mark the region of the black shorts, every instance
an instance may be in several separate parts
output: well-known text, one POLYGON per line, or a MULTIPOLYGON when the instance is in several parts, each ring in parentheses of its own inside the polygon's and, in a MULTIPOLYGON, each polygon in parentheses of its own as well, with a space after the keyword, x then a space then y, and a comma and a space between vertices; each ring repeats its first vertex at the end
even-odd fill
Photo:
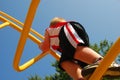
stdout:
MULTIPOLYGON (((77 61, 73 58, 75 53, 76 49, 70 42, 68 39, 68 37, 66 35, 64 27, 66 26, 62 27, 60 32, 59 35, 60 44, 59 45, 62 50, 61 54, 62 52, 59 65, 61 69, 60 63, 61 65, 61 62, 66 61, 75 61, 73 60, 77 61)), ((87 34, 85 30, 82 25, 76 22, 70 22, 70 23, 75 31, 78 35, 82 41, 82 42, 77 43, 77 46, 89 46, 89 39, 87 34)), ((86 63, 82 62, 77 60, 81 67, 83 67, 87 65, 86 63)))

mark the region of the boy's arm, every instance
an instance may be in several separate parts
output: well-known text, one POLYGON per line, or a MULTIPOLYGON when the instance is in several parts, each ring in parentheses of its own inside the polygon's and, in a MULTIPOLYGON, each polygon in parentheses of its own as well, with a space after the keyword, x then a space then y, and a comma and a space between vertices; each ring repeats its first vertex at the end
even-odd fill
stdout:
POLYGON ((41 42, 41 44, 39 46, 40 49, 44 52, 48 51, 50 48, 50 41, 48 32, 46 30, 44 37, 45 37, 43 42, 41 42))

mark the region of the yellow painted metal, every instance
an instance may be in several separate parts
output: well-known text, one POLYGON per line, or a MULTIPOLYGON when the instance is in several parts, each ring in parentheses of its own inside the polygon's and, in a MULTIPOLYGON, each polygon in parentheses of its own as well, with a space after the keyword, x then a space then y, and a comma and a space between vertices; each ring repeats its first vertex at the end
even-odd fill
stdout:
POLYGON ((55 59, 59 61, 60 57, 60 55, 59 54, 54 52, 54 51, 50 49, 49 52, 54 58, 57 58, 55 59))
POLYGON ((92 75, 89 80, 100 80, 100 79, 105 72, 108 68, 112 62, 113 62, 120 52, 120 36, 115 43, 113 45, 106 55, 103 60, 100 64, 98 68, 96 69, 92 75))
POLYGON ((8 19, 15 23, 16 23, 23 26, 23 23, 19 21, 11 16, 1 11, 0 10, 0 15, 3 16, 8 19))
MULTIPOLYGON (((22 28, 24 25, 24 24, 18 20, 7 14, 1 11, 0 10, 0 15, 3 16, 8 19, 12 21, 11 22, 15 23, 16 24, 21 26, 22 28)), ((33 29, 31 27, 30 32, 31 32, 42 39, 43 39, 45 38, 33 29)))
MULTIPOLYGON (((4 28, 4 27, 9 25, 11 27, 20 32, 21 32, 21 34, 17 49, 16 48, 16 53, 14 57, 14 60, 13 65, 16 71, 22 71, 26 69, 42 58, 49 53, 58 60, 60 59, 60 55, 56 53, 52 50, 50 49, 49 51, 45 52, 43 52, 35 57, 26 62, 20 66, 19 65, 22 53, 26 42, 27 38, 29 38, 35 43, 39 45, 42 42, 39 39, 34 36, 35 35, 42 39, 43 39, 45 38, 33 29, 32 30, 31 26, 36 10, 39 3, 39 0, 32 0, 31 5, 28 12, 26 19, 24 24, 16 19, 15 19, 7 14, 1 11, 0 12, 0 16, 1 14, 0 19, 3 23, 4 21, 4 23, 0 25, 0 28, 4 28), (6 19, 7 18, 9 19, 6 19)), ((91 76, 89 80, 100 80, 100 79, 107 69, 108 67, 120 52, 120 38, 118 38, 118 39, 108 52, 106 56, 105 56, 103 60, 99 66, 95 71, 92 76, 91 76)))
MULTIPOLYGON (((24 26, 22 25, 24 24, 19 21, 14 21, 16 22, 14 23, 12 22, 12 21, 14 18, 13 17, 11 18, 12 20, 10 20, 9 20, 2 16, 0 16, 0 20, 3 22, 9 22, 11 24, 9 26, 20 32, 22 32, 22 28, 19 26, 15 24, 16 23, 18 23, 18 22, 22 24, 21 26, 24 26)), ((29 38, 35 43, 39 45, 41 42, 40 40, 30 33, 29 32, 28 38, 29 38)), ((59 54, 54 52, 55 51, 50 50, 50 52, 49 53, 58 60, 59 60, 60 56, 59 54)), ((44 39, 44 36, 43 36, 37 32, 33 29, 31 29, 31 32, 38 36, 39 38, 44 39)), ((3 12, 2 11, 2 13, 3 13, 3 12)), ((5 16, 6 16, 6 15, 5 14, 5 16)), ((9 17, 8 16, 8 18, 9 18, 9 17)))
POLYGON ((13 66, 15 70, 19 71, 24 70, 25 67, 27 67, 27 65, 24 66, 24 65, 19 66, 19 64, 23 51, 27 38, 32 24, 36 10, 40 0, 32 0, 32 1, 29 8, 26 19, 24 25, 23 30, 22 30, 20 38, 18 44, 16 51, 15 58, 14 56, 14 60, 13 64, 14 62, 13 66))
POLYGON ((16 71, 22 71, 26 69, 42 58, 49 53, 58 60, 59 60, 60 56, 60 55, 56 53, 52 50, 50 49, 49 51, 45 52, 43 52, 35 57, 29 60, 23 64, 19 66, 20 61, 23 50, 26 42, 27 38, 29 38, 35 43, 39 45, 41 42, 39 39, 34 36, 35 35, 40 38, 43 39, 45 38, 33 29, 31 27, 30 29, 32 22, 32 21, 34 17, 36 9, 39 3, 39 0, 35 1, 35 0, 31 2, 31 5, 28 12, 25 22, 25 24, 24 24, 16 19, 1 11, 0 12, 0 20, 4 23, 0 25, 2 29, 3 27, 4 29, 4 27, 9 25, 11 27, 20 32, 21 32, 21 34, 17 49, 16 48, 16 53, 14 57, 14 60, 13 65, 16 71))
MULTIPOLYGON (((2 16, 0 16, 0 20, 3 22, 8 22, 10 27, 11 27, 20 32, 22 32, 22 28, 11 21, 7 19, 2 16)), ((41 41, 40 40, 30 33, 29 32, 28 38, 29 38, 35 43, 39 45, 41 41)), ((44 39, 44 37, 34 30, 34 33, 37 33, 39 34, 38 38, 39 37, 42 39, 44 39), (40 36, 41 36, 42 37, 40 37, 40 36)), ((34 34, 36 35, 38 34, 34 34)), ((5 26, 4 25, 4 27, 5 27, 5 26)))
MULTIPOLYGON (((9 26, 20 32, 22 32, 22 28, 9 20, 1 16, 0 15, 0 19, 3 23, 4 22, 8 21, 6 22, 10 23, 9 26)), ((28 38, 29 38, 35 43, 39 45, 41 41, 38 39, 33 35, 29 33, 28 38)), ((41 36, 42 36, 42 35, 41 34, 41 36)))
MULTIPOLYGON (((118 55, 116 55, 119 49, 118 49, 120 46, 120 39, 119 37, 117 41, 110 50, 107 55, 106 54, 107 58, 105 57, 103 61, 104 62, 105 60, 105 63, 101 63, 101 67, 100 65, 96 70, 98 69, 98 71, 95 71, 93 75, 91 76, 90 80, 99 80, 99 78, 105 73, 103 72, 107 70, 105 69, 109 66, 108 65, 106 65, 106 63, 111 64, 112 60, 113 61, 113 56, 114 58, 118 55), (107 56, 108 55, 109 53, 109 56, 107 56), (108 61, 110 61, 111 59, 111 62, 108 61), (111 57, 112 55, 112 59, 111 57), (101 71, 102 69, 102 73, 101 71), (99 71, 99 75, 98 73, 99 71), (115 54, 112 54, 113 53, 115 54)), ((26 62, 21 66, 15 65, 19 68, 18 69, 17 71, 21 71, 26 69, 32 65, 40 59, 44 57, 47 53, 49 53, 58 60, 59 60, 60 57, 59 54, 55 53, 55 52, 51 50, 45 53, 41 53, 40 55, 38 55, 35 57, 26 62)), ((8 26, 8 25, 13 28, 20 32, 22 32, 22 28, 14 23, 10 20, 9 20, 2 16, 0 16, 0 20, 5 23, 1 24, 2 26, 3 27, 8 26)), ((29 38, 35 43, 39 45, 41 42, 40 40, 35 37, 35 36, 30 33, 28 34, 28 38, 29 38)), ((31 29, 31 32, 43 39, 45 38, 37 32, 35 30, 31 29)), ((23 26, 23 23, 19 22, 21 21, 14 20, 14 22, 22 24, 21 26, 23 26)), ((18 61, 18 65, 19 63, 21 61, 18 61)), ((12 16, 11 19, 13 20, 12 16)), ((16 61, 13 62, 16 63, 16 61)), ((0 14, 2 14, 1 12, 0 14)), ((22 56, 22 53, 21 54, 22 56)))
POLYGON ((0 24, 0 29, 5 27, 6 26, 7 26, 11 23, 7 22, 3 22, 5 23, 0 24))

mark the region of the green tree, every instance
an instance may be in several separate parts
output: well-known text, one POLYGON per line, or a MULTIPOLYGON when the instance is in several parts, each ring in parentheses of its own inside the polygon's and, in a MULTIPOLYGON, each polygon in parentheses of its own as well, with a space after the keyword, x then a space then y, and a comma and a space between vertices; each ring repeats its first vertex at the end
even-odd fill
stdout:
POLYGON ((42 78, 37 75, 32 76, 28 77, 28 80, 42 80, 42 78))
POLYGON ((90 45, 91 48, 103 56, 105 56, 105 55, 112 45, 113 43, 112 42, 108 42, 108 40, 103 40, 102 42, 101 40, 99 44, 96 43, 92 45, 90 45))
MULTIPOLYGON (((58 67, 58 61, 55 61, 54 63, 52 63, 52 66, 55 67, 56 70, 56 73, 52 75, 49 76, 46 76, 44 79, 42 79, 40 77, 37 77, 41 79, 37 79, 36 76, 29 78, 29 80, 73 80, 66 72, 63 71, 61 69, 59 69, 59 67, 58 67), (31 79, 31 78, 33 78, 31 79), (33 79, 34 78, 34 79, 33 79)), ((90 46, 94 50, 103 56, 105 56, 106 53, 107 53, 107 52, 110 48, 112 46, 113 43, 112 42, 108 42, 108 40, 103 40, 103 41, 100 41, 100 43, 98 44, 96 43, 95 44, 91 44, 90 46)), ((108 78, 104 78, 103 80, 111 80, 111 79, 108 79, 108 78)), ((112 80, 120 80, 120 78, 117 78, 117 79, 112 79, 112 80)), ((119 61, 120 60, 120 58, 118 57, 118 60, 117 61, 119 61)))

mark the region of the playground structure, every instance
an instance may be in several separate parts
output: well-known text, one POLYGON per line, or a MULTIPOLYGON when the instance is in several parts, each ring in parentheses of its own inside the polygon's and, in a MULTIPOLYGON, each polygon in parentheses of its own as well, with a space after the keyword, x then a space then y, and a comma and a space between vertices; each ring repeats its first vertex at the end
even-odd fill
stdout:
MULTIPOLYGON (((25 22, 23 23, 19 21, 5 13, 1 11, 0 12, 0 21, 4 23, 0 24, 0 29, 5 28, 7 26, 9 26, 14 29, 20 32, 21 34, 18 44, 14 58, 13 65, 13 66, 15 70, 20 72, 21 71, 25 70, 26 69, 42 58, 48 54, 50 54, 57 60, 61 59, 60 58, 60 55, 52 50, 50 49, 49 51, 40 53, 40 54, 33 58, 29 60, 23 64, 19 66, 19 65, 21 58, 25 45, 27 38, 31 39, 32 41, 38 45, 42 42, 36 37, 42 38, 40 39, 44 39, 44 36, 43 36, 37 32, 33 29, 31 27, 32 21, 33 23, 34 16, 36 12, 37 8, 39 4, 40 0, 32 0, 27 14, 25 22)), ((103 60, 100 64, 98 68, 96 69, 92 75, 89 80, 100 80, 100 79, 107 69, 112 62, 113 62, 120 52, 120 37, 119 37, 108 52, 106 56, 105 56, 103 60)))
POLYGON ((33 19, 36 11, 36 9, 39 3, 39 0, 32 0, 27 16, 24 24, 17 20, 5 13, 1 11, 0 12, 0 20, 4 23, 0 25, 0 28, 5 28, 3 27, 9 26, 20 32, 21 32, 21 34, 17 49, 16 50, 16 54, 15 54, 13 66, 14 66, 15 70, 20 71, 21 71, 27 68, 32 65, 32 64, 36 62, 43 57, 49 53, 53 56, 54 56, 58 61, 60 56, 56 53, 54 51, 50 50, 46 52, 42 53, 34 58, 33 58, 25 63, 23 65, 19 66, 20 59, 23 51, 23 49, 25 45, 26 39, 29 38, 35 43, 39 45, 41 42, 39 39, 34 36, 35 35, 41 38, 42 39, 44 39, 44 37, 34 30, 32 29, 30 29, 32 22, 33 19), (28 32, 30 31, 31 33, 28 32))

